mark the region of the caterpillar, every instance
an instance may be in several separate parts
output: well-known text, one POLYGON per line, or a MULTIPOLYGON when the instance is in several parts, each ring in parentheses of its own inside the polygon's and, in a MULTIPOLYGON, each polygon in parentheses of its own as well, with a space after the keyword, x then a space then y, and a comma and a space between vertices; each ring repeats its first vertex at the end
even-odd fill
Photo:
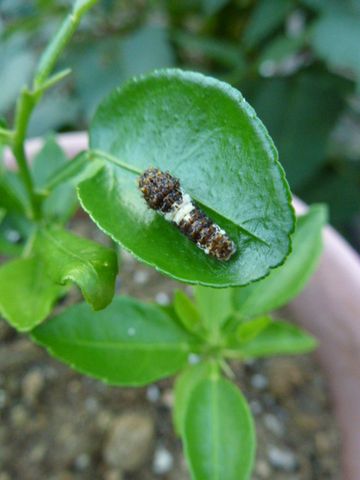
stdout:
POLYGON ((182 190, 179 179, 171 175, 168 171, 164 172, 156 168, 149 168, 143 172, 138 181, 138 185, 149 208, 153 209, 165 217, 166 220, 172 223, 189 239, 207 254, 212 256, 221 261, 228 261, 236 251, 235 245, 223 229, 215 223, 194 203, 189 195, 182 190))

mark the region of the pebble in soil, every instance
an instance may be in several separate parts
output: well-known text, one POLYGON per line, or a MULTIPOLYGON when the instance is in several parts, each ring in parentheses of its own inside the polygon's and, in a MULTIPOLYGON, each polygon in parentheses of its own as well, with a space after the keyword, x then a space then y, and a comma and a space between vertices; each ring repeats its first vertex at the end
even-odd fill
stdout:
MULTIPOLYGON (((0 319, 0 480, 189 480, 179 441, 174 434, 171 418, 172 394, 170 381, 163 381, 147 388, 133 389, 114 388, 80 375, 51 358, 41 349, 23 336, 15 334, 0 319)), ((232 364, 238 383, 248 399, 255 418, 258 444, 256 463, 252 480, 336 480, 340 479, 339 462, 339 439, 330 403, 326 382, 313 355, 246 362, 243 366, 232 364)), ((156 298, 163 303, 168 302, 176 283, 139 264, 126 254, 122 261, 121 292, 151 300, 156 298)), ((81 224, 78 230, 90 228, 81 224)), ((79 298, 76 292, 71 298, 79 298)))

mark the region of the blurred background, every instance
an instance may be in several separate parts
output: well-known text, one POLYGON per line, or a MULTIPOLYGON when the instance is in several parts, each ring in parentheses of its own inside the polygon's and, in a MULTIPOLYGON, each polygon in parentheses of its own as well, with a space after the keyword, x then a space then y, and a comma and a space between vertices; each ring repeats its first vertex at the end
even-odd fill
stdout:
MULTIPOLYGON (((345 235, 356 248, 360 249, 360 0, 104 0, 100 0, 97 6, 89 12, 58 67, 72 67, 74 74, 46 96, 34 115, 30 130, 30 136, 42 135, 50 130, 60 132, 86 129, 97 105, 103 96, 130 77, 160 67, 179 67, 203 72, 225 80, 240 90, 254 107, 275 141, 293 191, 307 202, 323 201, 330 205, 330 222, 345 235)), ((22 84, 30 79, 39 54, 51 37, 71 4, 71 0, 0 0, 0 116, 11 118, 16 97, 22 84)))

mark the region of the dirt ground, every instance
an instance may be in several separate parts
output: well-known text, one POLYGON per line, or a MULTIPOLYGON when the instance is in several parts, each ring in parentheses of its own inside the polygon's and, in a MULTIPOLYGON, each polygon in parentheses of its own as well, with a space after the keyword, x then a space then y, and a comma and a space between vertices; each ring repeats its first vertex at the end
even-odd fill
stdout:
MULTIPOLYGON (((53 359, 24 335, 18 335, 0 320, 0 480, 189 480, 179 440, 174 433, 171 420, 172 382, 167 380, 142 389, 122 389, 109 387, 97 381, 80 375, 53 359)), ((272 479, 281 480, 339 480, 339 438, 332 411, 326 382, 314 355, 296 357, 284 357, 232 365, 238 383, 248 399, 256 421, 258 447, 256 464, 252 480, 272 479)), ((123 258, 119 291, 145 299, 153 299, 165 305, 170 299, 172 290, 179 285, 141 265, 126 253, 123 258)), ((79 298, 79 294, 74 291, 69 302, 79 298)), ((83 225, 76 230, 86 231, 88 227, 83 225)))

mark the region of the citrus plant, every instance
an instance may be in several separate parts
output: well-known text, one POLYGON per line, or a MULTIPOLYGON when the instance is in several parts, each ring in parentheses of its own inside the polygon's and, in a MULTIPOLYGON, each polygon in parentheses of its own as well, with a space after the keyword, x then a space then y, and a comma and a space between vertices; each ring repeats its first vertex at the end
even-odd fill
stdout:
POLYGON ((315 269, 321 250, 321 231, 326 216, 323 206, 314 206, 295 223, 290 191, 273 142, 255 112, 238 91, 224 83, 200 74, 173 69, 161 70, 131 80, 108 96, 100 105, 90 125, 90 147, 69 162, 53 138, 49 137, 30 166, 24 145, 32 112, 45 92, 69 74, 69 70, 52 73, 57 61, 84 14, 96 1, 78 0, 41 58, 31 86, 24 87, 18 100, 13 128, 1 124, 0 143, 12 150, 18 169, 14 173, 1 164, 0 183, 0 250, 6 260, 0 268, 0 310, 4 318, 19 331, 28 332, 31 338, 74 369, 113 385, 137 387, 176 374, 174 417, 175 428, 182 441, 193 480, 211 479, 240 480, 250 478, 255 452, 255 436, 253 422, 246 400, 234 382, 229 362, 281 354, 296 354, 311 351, 317 343, 309 334, 269 313, 287 303, 299 293, 315 269), (237 251, 227 262, 207 255, 155 210, 149 208, 138 187, 139 178, 151 166, 176 176, 195 204, 232 239, 237 251), (166 307, 114 294, 118 266, 116 244, 127 250, 138 259, 168 276, 193 286, 193 298, 179 290, 174 293, 173 303, 166 307), (77 209, 78 201, 98 227, 113 240, 114 248, 109 248, 73 234, 66 226, 77 209), (85 301, 52 314, 53 307, 66 294, 72 282, 81 289, 85 301), (7 234, 17 234, 17 242, 7 234))

